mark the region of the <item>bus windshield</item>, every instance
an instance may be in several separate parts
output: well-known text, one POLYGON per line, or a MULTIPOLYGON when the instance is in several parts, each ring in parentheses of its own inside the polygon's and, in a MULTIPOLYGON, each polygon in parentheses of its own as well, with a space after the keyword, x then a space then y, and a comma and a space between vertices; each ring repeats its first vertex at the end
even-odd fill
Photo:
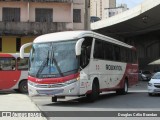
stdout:
POLYGON ((41 78, 48 78, 61 77, 76 73, 78 72, 78 60, 76 57, 75 49, 76 41, 69 41, 65 42, 59 42, 41 43, 37 43, 33 44, 30 55, 29 64, 29 75, 34 77, 41 78))

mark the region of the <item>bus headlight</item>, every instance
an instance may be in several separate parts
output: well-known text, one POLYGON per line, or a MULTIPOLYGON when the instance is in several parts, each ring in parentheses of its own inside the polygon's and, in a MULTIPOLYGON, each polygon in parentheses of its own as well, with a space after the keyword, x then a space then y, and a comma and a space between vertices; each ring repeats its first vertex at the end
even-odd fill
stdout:
POLYGON ((79 75, 76 79, 77 81, 80 80, 80 76, 79 75))
POLYGON ((80 80, 80 76, 78 76, 78 77, 72 80, 66 81, 64 84, 66 85, 71 84, 80 80))
POLYGON ((28 80, 28 84, 32 86, 36 87, 37 84, 28 80))
POLYGON ((70 80, 64 83, 64 84, 69 85, 67 84, 71 84, 78 81, 75 79, 72 80, 70 80))

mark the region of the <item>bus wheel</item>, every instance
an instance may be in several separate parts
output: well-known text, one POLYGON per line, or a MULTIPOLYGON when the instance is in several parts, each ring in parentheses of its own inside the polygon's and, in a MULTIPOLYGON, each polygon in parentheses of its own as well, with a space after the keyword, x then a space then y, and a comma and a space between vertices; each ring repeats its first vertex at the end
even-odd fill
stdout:
POLYGON ((14 91, 19 92, 20 92, 19 89, 14 89, 14 91))
POLYGON ((56 97, 52 97, 52 102, 57 102, 57 97, 55 96, 56 97))
POLYGON ((117 94, 120 95, 126 95, 128 92, 128 84, 127 80, 125 80, 123 88, 116 91, 117 94))
POLYGON ((148 93, 149 96, 153 96, 153 94, 152 93, 148 93))
POLYGON ((27 80, 24 80, 20 82, 19 87, 19 91, 22 93, 28 93, 28 89, 27 80))
POLYGON ((94 102, 97 98, 98 99, 100 91, 99 93, 99 82, 97 80, 93 82, 92 87, 92 92, 89 94, 87 94, 87 98, 90 102, 94 102))

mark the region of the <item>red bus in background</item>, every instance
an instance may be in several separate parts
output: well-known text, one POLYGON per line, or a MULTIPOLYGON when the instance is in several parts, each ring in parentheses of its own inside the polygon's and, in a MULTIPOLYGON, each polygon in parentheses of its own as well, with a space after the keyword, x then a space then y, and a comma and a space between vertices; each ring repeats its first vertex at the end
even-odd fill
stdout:
POLYGON ((0 90, 10 89, 13 90, 18 91, 16 92, 27 93, 28 91, 27 81, 28 73, 28 60, 29 54, 25 53, 24 56, 25 56, 24 59, 22 59, 20 58, 18 53, 0 53, 0 90))

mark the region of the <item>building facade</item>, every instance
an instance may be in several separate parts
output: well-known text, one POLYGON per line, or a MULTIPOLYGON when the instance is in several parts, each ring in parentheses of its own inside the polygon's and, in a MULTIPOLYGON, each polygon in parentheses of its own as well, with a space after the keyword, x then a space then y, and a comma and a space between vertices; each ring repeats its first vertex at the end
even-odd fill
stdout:
MULTIPOLYGON (((84 0, 0 0, 0 52, 8 53, 12 53, 19 52, 20 46, 28 42, 31 42, 36 37, 43 34, 56 32, 60 31, 77 30, 81 30, 88 29, 88 19, 85 18, 88 14, 88 6, 86 1, 84 0)), ((24 52, 29 52, 30 48, 29 48, 24 52)))
POLYGON ((116 7, 110 8, 106 8, 105 11, 105 18, 108 18, 114 16, 127 10, 128 10, 127 5, 128 4, 121 4, 116 7))
POLYGON ((106 19, 106 9, 111 8, 115 8, 116 6, 116 0, 90 0, 90 15, 93 16, 99 17, 101 19, 106 19))

